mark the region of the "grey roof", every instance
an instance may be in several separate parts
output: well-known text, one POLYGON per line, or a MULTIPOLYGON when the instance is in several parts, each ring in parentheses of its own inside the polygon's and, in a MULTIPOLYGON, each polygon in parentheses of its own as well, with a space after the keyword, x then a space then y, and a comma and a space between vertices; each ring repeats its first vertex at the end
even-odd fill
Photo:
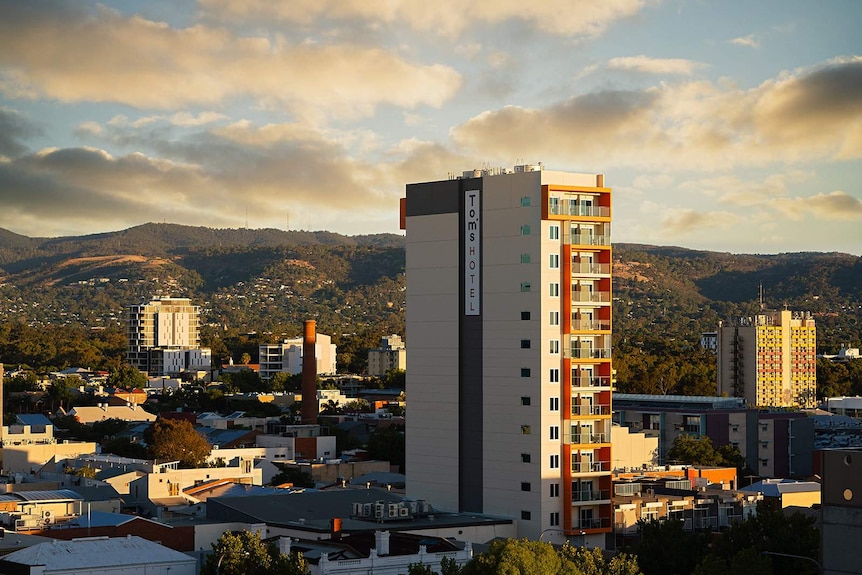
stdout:
POLYGON ((16 418, 20 423, 24 425, 37 426, 49 426, 53 425, 51 421, 48 418, 41 414, 16 414, 16 418))
POLYGON ((614 407, 628 405, 648 406, 683 409, 741 409, 745 407, 745 398, 712 396, 693 396, 671 395, 613 393, 614 407))
POLYGON ((114 499, 120 499, 121 497, 114 487, 110 485, 95 485, 93 486, 77 486, 69 488, 67 491, 71 491, 79 495, 86 501, 106 501, 114 499))
POLYGON ((797 481, 786 479, 765 479, 749 486, 741 488, 740 491, 753 492, 761 493, 765 496, 772 497, 779 497, 785 493, 815 492, 819 492, 821 488, 820 484, 815 482, 797 481))
POLYGON ((95 527, 118 526, 123 525, 132 521, 147 521, 154 523, 162 524, 147 518, 133 515, 100 511, 90 511, 75 518, 69 523, 81 527, 95 527))
MULTIPOLYGON (((380 530, 380 524, 375 521, 351 517, 354 503, 373 503, 379 501, 387 503, 396 503, 404 500, 403 495, 379 489, 352 489, 348 488, 323 491, 309 491, 251 497, 217 497, 207 499, 207 516, 208 520, 233 521, 251 521, 321 532, 329 531, 330 518, 342 518, 342 526, 345 531, 380 530)), ((392 529, 442 528, 455 526, 502 523, 511 524, 511 519, 481 514, 440 512, 435 510, 431 515, 392 522, 392 529)))
POLYGON ((383 486, 386 485, 404 485, 406 482, 406 477, 404 474, 389 472, 379 472, 371 472, 355 478, 350 481, 351 484, 359 485, 363 485, 370 482, 370 483, 383 486))
POLYGON ((56 540, 50 543, 43 543, 11 553, 2 558, 5 563, 34 566, 44 566, 46 572, 58 570, 91 569, 110 567, 128 567, 158 564, 177 564, 196 563, 196 559, 174 550, 136 536, 129 536, 121 538, 95 537, 68 541, 56 540))
POLYGON ((14 492, 13 495, 27 501, 51 501, 74 500, 83 500, 82 496, 75 492, 69 489, 62 489, 58 490, 23 491, 14 492))

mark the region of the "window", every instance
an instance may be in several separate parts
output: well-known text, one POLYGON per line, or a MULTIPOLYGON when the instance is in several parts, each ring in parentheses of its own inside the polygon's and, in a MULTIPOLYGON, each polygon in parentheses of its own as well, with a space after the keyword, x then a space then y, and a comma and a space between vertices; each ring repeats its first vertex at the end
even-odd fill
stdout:
POLYGON ((169 495, 172 496, 178 496, 179 494, 179 487, 180 487, 179 483, 174 482, 176 483, 169 483, 169 495))
POLYGON ((549 261, 549 267, 552 269, 556 269, 560 267, 559 264, 559 254, 550 254, 549 261))
POLYGON ((559 383, 560 379, 560 370, 557 368, 551 368, 549 371, 549 379, 550 383, 559 383))
POLYGON ((549 325, 554 326, 558 326, 560 322, 560 315, 559 311, 551 311, 549 314, 549 325))
POLYGON ((558 340, 554 339, 549 341, 549 352, 552 354, 559 354, 560 352, 560 341, 558 340))
POLYGON ((520 514, 522 520, 528 521, 531 520, 531 512, 526 510, 522 510, 520 514))
POLYGON ((549 408, 551 412, 559 411, 559 398, 557 397, 550 397, 549 400, 549 408))
POLYGON ((526 435, 527 434, 531 434, 531 426, 529 425, 522 425, 521 428, 521 433, 526 435))
POLYGON ((553 225, 549 226, 549 239, 554 240, 559 240, 559 237, 560 229, 559 225, 553 225))
POLYGON ((559 454, 554 454, 550 455, 549 463, 550 469, 559 469, 560 463, 560 458, 559 454))
POLYGON ((523 321, 527 321, 531 319, 531 312, 527 311, 522 311, 521 314, 521 320, 523 321))
POLYGON ((521 455, 521 459, 522 463, 530 463, 531 461, 531 455, 528 453, 522 453, 521 455))
POLYGON ((529 196, 526 196, 521 198, 521 207, 529 207, 531 204, 531 200, 529 196))
POLYGON ((524 406, 530 406, 531 404, 531 398, 528 396, 522 396, 521 399, 521 405, 524 406))
POLYGON ((521 349, 530 349, 531 347, 531 341, 528 339, 524 339, 520 340, 520 345, 521 349))
POLYGON ((552 499, 553 498, 559 497, 560 489, 560 484, 558 483, 551 483, 549 486, 549 495, 552 499))
POLYGON ((768 466, 768 459, 760 459, 760 465, 763 467, 768 466))
POLYGON ((560 513, 558 512, 551 512, 549 518, 550 526, 559 526, 560 518, 560 513))
POLYGON ((525 378, 531 376, 531 369, 529 368, 521 368, 520 371, 521 377, 525 378))
POLYGON ((525 236, 530 235, 530 226, 525 224, 521 226, 520 231, 520 235, 525 236))
POLYGON ((549 436, 550 440, 559 440, 559 426, 551 426, 549 429, 549 436))
POLYGON ((527 492, 531 491, 531 486, 530 482, 521 482, 521 491, 527 492))
POLYGON ((530 282, 522 282, 520 287, 520 291, 523 292, 530 292, 531 290, 531 286, 530 282))
POLYGON ((684 421, 684 431, 694 433, 700 432, 700 417, 698 416, 687 415, 683 417, 684 421))
POLYGON ((530 263, 531 257, 529 253, 522 253, 520 257, 520 263, 525 264, 526 264, 530 263))
POLYGON ((559 292, 560 284, 557 282, 553 282, 549 284, 549 293, 550 297, 559 297, 559 292))

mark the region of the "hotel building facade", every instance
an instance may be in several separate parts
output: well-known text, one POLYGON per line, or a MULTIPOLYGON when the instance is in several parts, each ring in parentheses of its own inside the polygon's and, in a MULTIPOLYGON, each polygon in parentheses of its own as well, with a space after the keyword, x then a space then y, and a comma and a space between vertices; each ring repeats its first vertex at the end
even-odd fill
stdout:
POLYGON ((737 318, 729 325, 720 325, 718 332, 718 353, 717 366, 718 394, 745 398, 749 405, 759 407, 814 407, 816 403, 816 331, 815 322, 810 313, 783 311, 763 312, 751 318, 737 318))
POLYGON ((612 527, 611 480, 611 360, 611 189, 604 187, 603 176, 547 171, 540 165, 466 172, 459 178, 408 185, 401 207, 402 228, 406 230, 407 309, 406 327, 410 340, 411 365, 407 375, 410 411, 407 433, 407 496, 429 500, 436 509, 508 516, 517 520, 519 537, 602 546, 612 527))

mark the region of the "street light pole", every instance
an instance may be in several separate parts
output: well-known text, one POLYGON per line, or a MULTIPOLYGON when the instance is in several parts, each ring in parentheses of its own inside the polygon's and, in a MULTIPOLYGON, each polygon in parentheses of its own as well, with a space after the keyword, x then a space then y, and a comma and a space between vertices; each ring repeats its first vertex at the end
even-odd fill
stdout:
POLYGON ((823 568, 821 564, 816 560, 810 557, 806 556, 790 554, 776 552, 766 551, 762 551, 760 555, 769 556, 774 556, 797 559, 805 560, 810 562, 817 566, 818 574, 823 574, 823 568))

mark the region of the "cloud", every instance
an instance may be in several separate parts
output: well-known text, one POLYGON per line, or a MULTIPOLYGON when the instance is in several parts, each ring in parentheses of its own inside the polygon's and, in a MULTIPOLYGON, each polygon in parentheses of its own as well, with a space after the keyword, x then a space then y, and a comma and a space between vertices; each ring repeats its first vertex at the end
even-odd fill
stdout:
POLYGON ((760 43, 752 33, 748 35, 734 38, 728 41, 730 43, 735 45, 756 48, 760 48, 760 43))
POLYGON ((658 74, 691 75, 696 69, 704 66, 704 64, 690 60, 684 59, 665 59, 651 58, 644 55, 629 57, 619 57, 609 60, 608 64, 608 68, 622 70, 631 70, 644 73, 658 74))
POLYGON ((802 198, 778 198, 772 201, 772 205, 787 217, 797 221, 801 220, 808 216, 823 220, 862 220, 862 199, 850 195, 842 191, 834 191, 830 193, 820 193, 813 196, 802 198))
POLYGON ((346 44, 293 43, 280 36, 240 36, 225 29, 197 25, 179 29, 138 16, 127 17, 103 7, 93 12, 68 6, 56 12, 27 2, 8 5, 0 22, 0 90, 9 97, 48 98, 63 102, 114 102, 147 109, 174 109, 195 106, 217 107, 241 97, 252 97, 260 106, 286 108, 299 116, 354 117, 370 114, 377 106, 385 104, 406 108, 443 105, 458 89, 462 79, 452 68, 439 64, 425 65, 407 61, 397 53, 374 47, 346 44))
POLYGON ((513 0, 477 0, 467 3, 456 0, 442 0, 418 3, 410 0, 390 0, 384 3, 358 0, 295 0, 287 3, 264 0, 200 0, 202 18, 225 22, 247 22, 258 23, 278 21, 309 25, 317 21, 360 21, 372 27, 377 25, 406 26, 412 29, 444 36, 457 36, 478 25, 492 25, 513 21, 523 22, 539 31, 561 36, 598 36, 615 21, 636 15, 647 3, 643 0, 608 0, 598 3, 588 0, 536 0, 526 9, 523 3, 513 0))
POLYGON ((739 220, 738 216, 726 211, 718 211, 702 212, 686 208, 672 209, 661 220, 660 228, 663 234, 672 237, 681 236, 711 228, 726 228, 736 224, 739 220))
POLYGON ((530 153, 548 163, 568 167, 572 158, 598 169, 620 166, 659 171, 696 170, 721 171, 747 166, 762 166, 777 162, 859 159, 862 155, 862 58, 845 58, 779 76, 747 91, 725 81, 666 83, 640 90, 609 90, 577 95, 542 108, 508 107, 482 113, 451 129, 453 141, 469 152, 498 163, 530 153))
POLYGON ((24 153, 27 149, 22 141, 40 132, 35 126, 16 111, 0 107, 0 160, 4 157, 13 157, 24 153))

